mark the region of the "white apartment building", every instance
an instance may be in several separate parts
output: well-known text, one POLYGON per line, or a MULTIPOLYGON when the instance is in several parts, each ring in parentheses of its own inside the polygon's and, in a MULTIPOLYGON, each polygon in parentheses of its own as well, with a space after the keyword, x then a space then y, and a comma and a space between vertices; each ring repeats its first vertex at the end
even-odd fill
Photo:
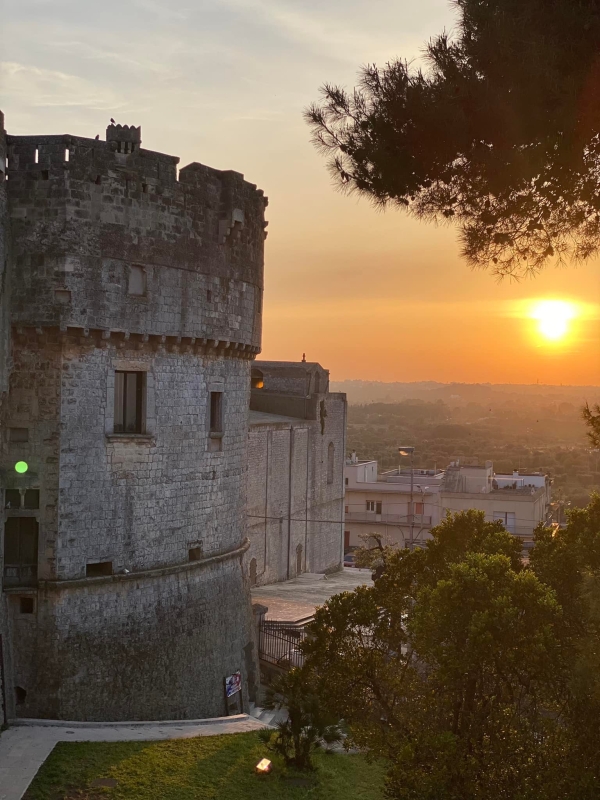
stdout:
POLYGON ((430 529, 441 521, 448 511, 453 513, 470 509, 482 510, 489 521, 500 520, 508 531, 523 538, 525 548, 533 539, 533 531, 539 523, 550 519, 551 482, 543 473, 529 473, 495 474, 490 460, 482 466, 453 463, 444 470, 413 469, 411 494, 411 469, 393 470, 379 474, 376 461, 359 461, 354 454, 345 464, 345 549, 363 545, 368 535, 375 535, 385 543, 409 547, 422 545, 430 536, 430 529))

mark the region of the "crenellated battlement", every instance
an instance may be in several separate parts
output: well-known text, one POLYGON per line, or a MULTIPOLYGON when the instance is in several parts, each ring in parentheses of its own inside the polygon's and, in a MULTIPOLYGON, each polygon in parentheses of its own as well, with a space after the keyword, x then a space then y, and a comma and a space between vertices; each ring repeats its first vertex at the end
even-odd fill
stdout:
POLYGON ((178 157, 141 148, 141 127, 113 124, 106 129, 106 141, 69 135, 7 137, 9 218, 14 240, 15 277, 12 306, 13 324, 119 330, 145 334, 237 341, 258 348, 260 344, 266 197, 239 172, 218 170, 199 163, 188 164, 177 175, 178 157))

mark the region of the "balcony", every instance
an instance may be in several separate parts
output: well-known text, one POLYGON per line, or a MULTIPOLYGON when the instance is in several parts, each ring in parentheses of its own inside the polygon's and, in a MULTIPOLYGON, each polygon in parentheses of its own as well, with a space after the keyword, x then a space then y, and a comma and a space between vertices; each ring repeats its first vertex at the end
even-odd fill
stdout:
POLYGON ((383 525, 410 526, 412 521, 413 526, 430 527, 432 520, 431 516, 418 514, 410 515, 388 514, 377 514, 374 512, 345 512, 345 522, 352 522, 364 524, 383 525))
POLYGON ((3 588, 22 587, 33 587, 37 586, 37 564, 4 565, 3 588))

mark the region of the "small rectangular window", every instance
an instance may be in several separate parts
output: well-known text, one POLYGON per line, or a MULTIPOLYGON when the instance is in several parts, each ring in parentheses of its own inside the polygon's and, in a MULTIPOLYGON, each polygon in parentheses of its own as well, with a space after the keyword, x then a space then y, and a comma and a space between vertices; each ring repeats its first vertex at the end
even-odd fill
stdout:
POLYGON ((56 302, 62 305, 68 305, 71 301, 71 291, 67 290, 55 290, 54 294, 56 302))
POLYGON ((65 162, 69 162, 70 158, 70 152, 69 148, 65 148, 64 157, 65 162))
POLYGON ((21 495, 20 490, 16 489, 5 489, 5 508, 13 510, 21 508, 21 495))
POLYGON ((374 512, 375 510, 375 502, 373 501, 366 501, 366 510, 369 512, 374 512))
POLYGON ((223 404, 222 400, 223 396, 222 392, 214 391, 210 393, 210 433, 223 433, 223 404))
POLYGON ((207 291, 207 302, 209 302, 209 304, 212 300, 212 292, 209 288, 207 291))
POLYGON ((415 513, 421 515, 424 513, 424 503, 422 502, 417 502, 415 505, 415 513))
POLYGON ((9 428, 9 442, 14 443, 27 443, 29 440, 29 432, 28 428, 9 428))
POLYGON ((41 172, 41 176, 42 180, 49 180, 49 171, 47 170, 42 170, 41 172))
POLYGON ((34 597, 19 597, 19 609, 21 614, 34 614, 34 597))
POLYGON ((145 372, 135 372, 115 371, 114 417, 114 433, 125 433, 140 434, 144 432, 143 413, 145 385, 145 372))
POLYGON ((190 562, 198 561, 202 560, 203 554, 202 547, 198 546, 199 547, 194 547, 189 549, 188 553, 190 562))
POLYGON ((349 507, 347 504, 345 507, 345 513, 349 513, 349 507))
POLYGON ((128 295, 142 296, 146 294, 146 272, 143 267, 134 265, 130 267, 129 273, 128 290, 128 295))
POLYGON ((381 514, 382 512, 382 502, 376 502, 376 514, 381 514))
POLYGON ((35 151, 34 158, 34 162, 35 164, 39 163, 39 150, 36 146, 35 151))
POLYGON ((25 509, 32 510, 39 509, 39 489, 26 489, 24 495, 24 501, 23 506, 25 509))
POLYGON ((112 562, 108 561, 107 562, 91 563, 86 564, 86 577, 96 577, 109 576, 113 574, 112 566, 112 562))
POLYGON ((94 182, 96 186, 97 185, 101 185, 102 181, 102 177, 101 175, 97 175, 94 182))

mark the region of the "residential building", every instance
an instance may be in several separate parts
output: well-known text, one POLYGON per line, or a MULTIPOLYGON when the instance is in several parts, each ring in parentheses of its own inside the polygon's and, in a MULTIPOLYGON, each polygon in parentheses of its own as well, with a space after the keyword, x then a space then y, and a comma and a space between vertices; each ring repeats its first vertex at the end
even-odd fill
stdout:
POLYGON ((345 463, 345 512, 344 543, 345 549, 362 545, 371 534, 390 544, 410 545, 411 540, 415 545, 422 544, 429 536, 429 529, 439 523, 441 510, 439 498, 444 472, 436 470, 415 469, 412 478, 412 501, 411 496, 411 470, 397 469, 379 474, 377 461, 359 461, 354 454, 345 463))
POLYGON ((508 531, 523 538, 526 543, 532 542, 534 531, 539 522, 550 522, 551 481, 548 476, 541 473, 522 473, 516 470, 511 474, 495 474, 492 461, 487 461, 484 466, 452 464, 446 469, 440 497, 442 513, 462 511, 472 508, 484 511, 487 521, 500 520, 508 531))
POLYGON ((523 538, 525 548, 533 539, 533 533, 539 522, 550 522, 551 480, 543 473, 529 473, 495 474, 490 460, 484 466, 453 463, 443 470, 413 469, 411 490, 411 470, 400 469, 378 474, 377 461, 359 461, 354 454, 345 464, 345 511, 344 544, 346 548, 362 545, 371 536, 378 537, 384 542, 401 546, 422 545, 430 536, 431 527, 437 525, 447 514, 472 509, 483 511, 487 521, 500 520, 508 531, 523 538))

